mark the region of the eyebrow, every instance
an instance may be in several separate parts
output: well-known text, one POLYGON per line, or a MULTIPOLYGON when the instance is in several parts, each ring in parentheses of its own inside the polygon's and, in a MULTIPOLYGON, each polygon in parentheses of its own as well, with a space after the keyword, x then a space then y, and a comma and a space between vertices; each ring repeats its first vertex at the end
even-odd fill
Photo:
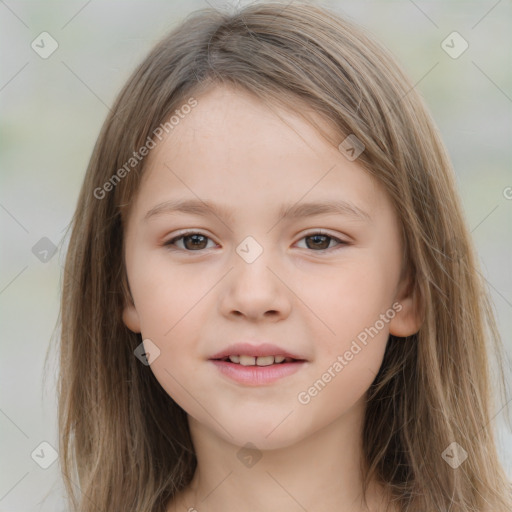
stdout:
MULTIPOLYGON (((283 205, 279 211, 278 216, 279 219, 298 219, 316 215, 327 214, 334 214, 346 216, 360 221, 371 222, 373 221, 372 217, 365 211, 349 201, 343 200, 329 200, 331 201, 300 203, 289 205, 283 205)), ((227 220, 233 220, 234 216, 233 212, 222 205, 196 199, 179 199, 166 201, 157 205, 149 210, 144 217, 144 222, 152 217, 163 214, 184 213, 206 216, 214 214, 227 220)))

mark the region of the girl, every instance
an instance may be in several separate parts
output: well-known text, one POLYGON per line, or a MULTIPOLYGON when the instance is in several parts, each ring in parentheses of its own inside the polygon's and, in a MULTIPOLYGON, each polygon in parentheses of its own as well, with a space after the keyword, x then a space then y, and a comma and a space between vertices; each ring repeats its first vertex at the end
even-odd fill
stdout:
POLYGON ((501 350, 497 332, 455 188, 452 167, 421 98, 390 55, 359 28, 324 9, 304 4, 258 3, 231 15, 206 10, 197 12, 159 43, 128 80, 104 125, 91 158, 72 225, 63 286, 59 413, 62 468, 72 511, 323 511, 506 512, 512 508, 510 485, 499 463, 492 432, 492 401, 487 350, 501 350))

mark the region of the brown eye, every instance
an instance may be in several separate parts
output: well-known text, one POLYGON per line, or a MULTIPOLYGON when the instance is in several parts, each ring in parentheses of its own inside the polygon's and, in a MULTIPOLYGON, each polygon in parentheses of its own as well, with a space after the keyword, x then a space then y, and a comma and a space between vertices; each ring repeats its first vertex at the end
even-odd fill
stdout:
POLYGON ((312 235, 304 238, 311 241, 311 244, 306 243, 307 247, 311 249, 322 249, 320 250, 326 249, 330 246, 331 237, 324 235, 312 235))
POLYGON ((333 241, 337 242, 337 245, 348 245, 340 239, 326 234, 320 233, 314 233, 306 236, 300 240, 306 240, 306 248, 318 251, 326 250, 332 248, 331 243, 333 241))
POLYGON ((168 241, 164 245, 168 247, 177 246, 177 248, 191 252, 206 249, 208 240, 211 240, 206 236, 199 233, 185 233, 168 241), (176 242, 183 240, 183 246, 176 244, 176 242))

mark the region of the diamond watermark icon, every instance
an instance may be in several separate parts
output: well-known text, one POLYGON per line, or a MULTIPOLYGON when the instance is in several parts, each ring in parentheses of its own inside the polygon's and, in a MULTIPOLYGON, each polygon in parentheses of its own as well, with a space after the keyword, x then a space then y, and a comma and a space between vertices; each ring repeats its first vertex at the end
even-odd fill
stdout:
POLYGON ((468 453, 456 442, 452 442, 442 453, 442 458, 454 469, 458 468, 468 457, 468 453))
POLYGON ((58 248, 46 237, 42 237, 32 248, 32 253, 43 263, 47 263, 55 254, 58 248))
POLYGON ((156 344, 150 339, 145 339, 142 343, 138 345, 134 351, 134 355, 146 366, 151 365, 160 355, 160 350, 156 344))
POLYGON ((247 263, 251 263, 255 261, 263 252, 263 248, 252 236, 248 236, 237 246, 236 251, 247 263))
POLYGON ((453 59, 457 59, 468 49, 469 45, 467 41, 456 30, 447 36, 441 43, 441 48, 453 59))
POLYGON ((31 454, 31 458, 43 469, 46 469, 52 465, 58 458, 58 454, 56 450, 48 442, 44 441, 37 446, 31 454))
POLYGON ((57 41, 47 32, 42 32, 32 41, 31 46, 32 48, 41 58, 46 59, 50 57, 57 49, 59 45, 57 41))
POLYGON ((350 134, 339 144, 338 148, 344 155, 349 161, 353 161, 357 159, 365 149, 365 146, 362 141, 357 138, 354 134, 350 134))
POLYGON ((252 443, 248 442, 237 452, 237 457, 246 467, 251 468, 262 458, 262 454, 260 450, 252 443))

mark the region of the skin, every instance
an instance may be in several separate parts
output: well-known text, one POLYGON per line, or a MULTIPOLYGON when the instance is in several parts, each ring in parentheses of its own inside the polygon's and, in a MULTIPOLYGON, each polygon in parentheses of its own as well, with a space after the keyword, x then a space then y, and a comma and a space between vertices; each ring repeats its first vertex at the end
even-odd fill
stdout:
MULTIPOLYGON (((124 324, 158 346, 160 354, 149 367, 165 390, 186 412, 199 465, 191 485, 169 504, 168 511, 194 508, 199 512, 246 510, 249 502, 253 512, 285 511, 366 510, 361 501, 361 431, 367 391, 379 370, 389 334, 405 336, 415 333, 421 324, 415 299, 407 294, 408 282, 401 278, 402 251, 398 221, 386 193, 356 161, 350 161, 303 119, 276 107, 270 110, 249 94, 218 86, 197 97, 198 104, 149 155, 148 166, 131 209, 126 228, 126 268, 133 301, 127 300, 123 316, 124 324), (271 342, 308 359, 301 371, 264 386, 241 385, 223 376, 207 358, 236 341, 271 342), (402 308, 307 405, 298 402, 298 393, 309 389, 348 348, 360 332, 374 324, 397 301, 402 308), (343 198, 370 214, 371 221, 332 213, 287 220, 277 217, 281 205, 343 198), (162 213, 143 220, 148 211, 171 198, 198 198, 218 204, 234 212, 230 220, 218 214, 162 213), (249 235, 263 248, 263 253, 250 264, 240 257, 235 248, 249 235), (253 467, 244 466, 236 454, 250 441, 262 456, 253 467), (173 249, 164 245, 186 228, 207 236, 196 250, 190 238, 177 240, 173 249), (321 229, 334 239, 311 239, 321 229), (347 243, 339 246, 336 238, 347 243)), ((383 511, 383 489, 375 483, 367 496, 370 511, 383 511)))

